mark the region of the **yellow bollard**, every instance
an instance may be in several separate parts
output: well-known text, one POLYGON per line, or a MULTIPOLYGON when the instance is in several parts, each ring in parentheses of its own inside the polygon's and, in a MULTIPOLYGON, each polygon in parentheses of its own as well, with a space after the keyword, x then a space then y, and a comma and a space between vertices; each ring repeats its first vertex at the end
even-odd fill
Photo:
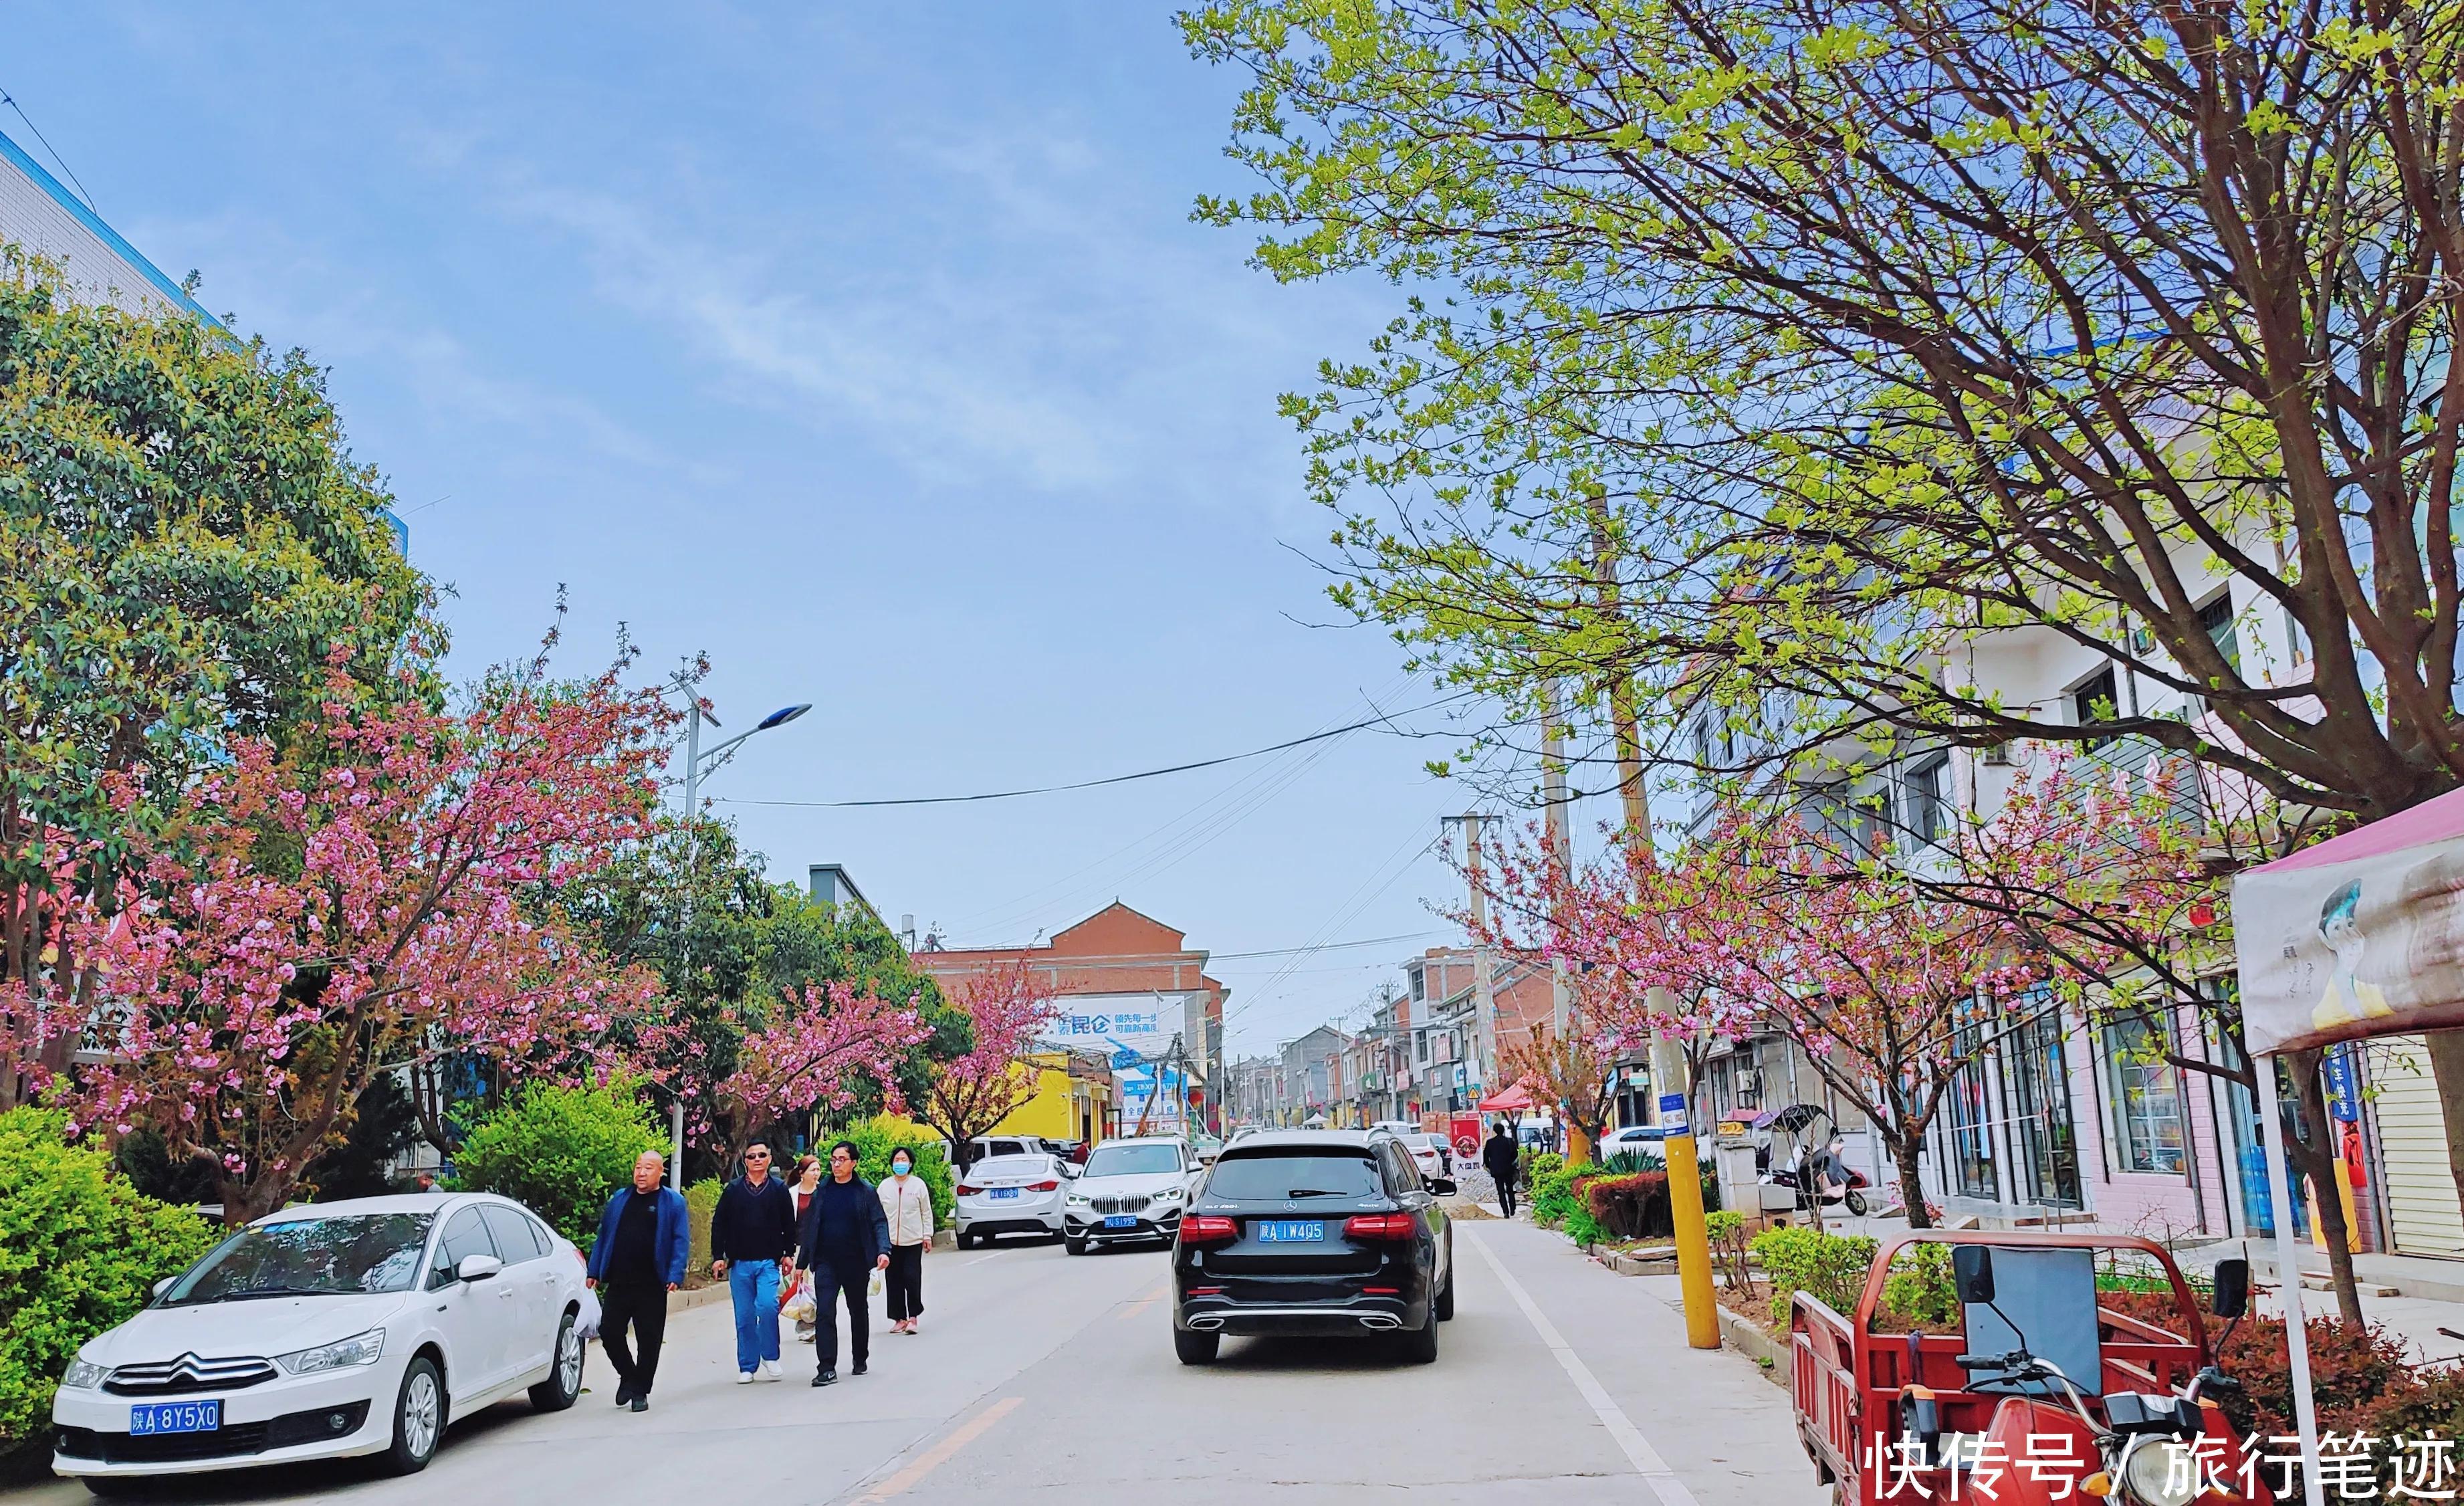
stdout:
POLYGON ((1696 1142, 1689 1124, 1684 1122, 1685 1099, 1681 1094, 1661 1097, 1662 1121, 1671 1128, 1661 1143, 1670 1194, 1674 1237, 1689 1345, 1698 1349, 1718 1349, 1721 1341, 1696 1142))

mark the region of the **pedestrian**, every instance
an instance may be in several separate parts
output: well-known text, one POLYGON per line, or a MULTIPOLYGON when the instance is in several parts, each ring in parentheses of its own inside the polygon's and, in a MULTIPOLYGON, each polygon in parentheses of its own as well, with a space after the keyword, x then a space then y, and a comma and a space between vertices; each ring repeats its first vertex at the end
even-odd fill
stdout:
POLYGON ((932 1246, 935 1230, 932 1196, 925 1180, 913 1175, 914 1152, 908 1146, 897 1146, 891 1156, 891 1177, 882 1185, 878 1194, 885 1215, 890 1247, 887 1273, 887 1310, 894 1331, 916 1335, 921 1312, 920 1285, 922 1258, 932 1246))
POLYGON ((874 1271, 888 1268, 890 1240, 886 1215, 876 1189, 856 1175, 857 1148, 844 1140, 829 1151, 829 1178, 820 1185, 799 1227, 795 1267, 810 1274, 816 1302, 817 1372, 811 1385, 824 1386, 837 1383, 838 1308, 843 1298, 847 1310, 853 1375, 867 1374, 869 1355, 869 1283, 874 1271))
POLYGON ((420 1194, 430 1194, 436 1190, 434 1174, 423 1169, 417 1175, 415 1181, 415 1191, 420 1194))
POLYGON ((1515 1217, 1517 1186, 1519 1179, 1520 1146, 1501 1121, 1493 1124, 1490 1136, 1482 1146, 1482 1163, 1495 1185, 1503 1217, 1515 1217))
POLYGON ((784 1184, 770 1176, 771 1152, 766 1142, 756 1140, 743 1152, 743 1172, 723 1189, 711 1218, 713 1274, 728 1279, 736 1322, 737 1384, 752 1383, 758 1365, 762 1379, 779 1381, 780 1345, 778 1320, 781 1284, 793 1269, 796 1236, 795 1201, 784 1184))
POLYGON ((679 1193, 661 1185, 665 1163, 656 1151, 644 1151, 635 1162, 630 1185, 618 1190, 605 1210, 586 1265, 585 1285, 601 1294, 601 1341, 618 1377, 615 1405, 646 1412, 663 1344, 669 1293, 678 1290, 685 1276, 690 1250, 687 1203, 679 1193))
MULTIPOLYGON (((799 1155, 790 1182, 796 1217, 800 1228, 805 1211, 817 1190, 822 1174, 822 1163, 819 1158, 810 1154, 799 1155)), ((780 1296, 782 1317, 792 1308, 802 1309, 793 1299, 809 1285, 806 1273, 792 1272, 780 1296)), ((815 1325, 810 1317, 799 1317, 795 1322, 794 1339, 799 1343, 810 1343, 815 1336, 815 1325)))

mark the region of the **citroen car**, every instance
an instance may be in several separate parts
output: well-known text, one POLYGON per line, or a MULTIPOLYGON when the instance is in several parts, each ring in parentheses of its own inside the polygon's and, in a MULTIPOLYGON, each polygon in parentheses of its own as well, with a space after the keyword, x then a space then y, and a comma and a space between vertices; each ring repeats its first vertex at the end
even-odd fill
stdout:
POLYGON ((583 1387, 584 1263, 578 1249, 517 1203, 488 1194, 429 1194, 307 1204, 269 1215, 233 1232, 186 1272, 160 1284, 146 1308, 84 1344, 63 1375, 53 1406, 55 1472, 82 1479, 96 1495, 115 1495, 134 1478, 373 1453, 397 1473, 425 1468, 451 1421, 524 1390, 539 1410, 570 1407, 583 1387))
POLYGON ((1077 1255, 1106 1245, 1126 1242, 1171 1242, 1177 1230, 1194 1163, 1189 1150, 1179 1139, 1154 1137, 1105 1141, 1089 1154, 1080 1177, 1067 1187, 1064 1205, 1065 1240, 1069 1254, 1077 1255))
POLYGON ((1173 1325, 1176 1355, 1186 1365, 1211 1362, 1224 1335, 1394 1336, 1409 1361, 1429 1363, 1438 1354, 1438 1324, 1454 1315, 1454 1274, 1450 1225, 1438 1199, 1457 1190, 1449 1179, 1425 1175, 1400 1138, 1382 1131, 1302 1130, 1262 1132, 1229 1143, 1194 1191, 1180 1222, 1173 1258, 1173 1325))

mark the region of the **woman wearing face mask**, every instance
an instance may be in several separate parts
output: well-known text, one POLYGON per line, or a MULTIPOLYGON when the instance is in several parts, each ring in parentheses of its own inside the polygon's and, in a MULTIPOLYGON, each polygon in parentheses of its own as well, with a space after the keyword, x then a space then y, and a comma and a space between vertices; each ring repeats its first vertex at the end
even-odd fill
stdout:
POLYGON ((922 1259, 935 1233, 931 1191, 923 1179, 913 1174, 914 1152, 901 1145, 893 1150, 890 1177, 882 1183, 878 1192, 891 1235, 890 1261, 886 1275, 887 1308, 893 1331, 913 1335, 918 1333, 917 1322, 921 1313, 920 1275, 922 1259))
MULTIPOLYGON (((800 1157, 789 1179, 790 1189, 800 1228, 806 1209, 820 1184, 823 1168, 819 1157, 808 1154, 800 1157)), ((790 1284, 782 1288, 781 1298, 782 1312, 786 1311, 797 1296, 810 1284, 805 1273, 800 1271, 793 1273, 790 1284)), ((815 1323, 810 1317, 799 1317, 794 1319, 794 1335, 797 1342, 811 1342, 815 1334, 815 1323)))

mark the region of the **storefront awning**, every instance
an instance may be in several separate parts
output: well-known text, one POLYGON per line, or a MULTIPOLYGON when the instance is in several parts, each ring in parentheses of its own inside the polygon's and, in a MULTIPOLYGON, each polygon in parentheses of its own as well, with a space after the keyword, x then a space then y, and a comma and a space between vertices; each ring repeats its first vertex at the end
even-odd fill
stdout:
POLYGON ((1480 1112, 1517 1113, 1528 1111, 1533 1106, 1529 1093, 1522 1085, 1517 1084, 1481 1099, 1476 1106, 1480 1112))

